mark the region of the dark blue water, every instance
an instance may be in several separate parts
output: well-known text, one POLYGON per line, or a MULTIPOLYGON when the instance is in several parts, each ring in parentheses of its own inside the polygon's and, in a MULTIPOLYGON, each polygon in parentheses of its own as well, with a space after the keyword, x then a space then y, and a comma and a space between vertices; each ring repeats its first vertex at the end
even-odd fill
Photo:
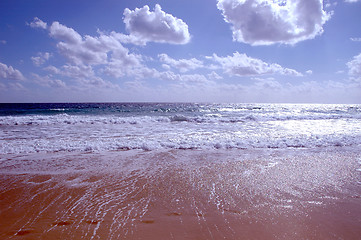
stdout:
MULTIPOLYGON (((23 115, 47 115, 62 114, 64 113, 73 115, 80 114, 91 115, 112 114, 137 113, 141 114, 183 112, 199 112, 201 106, 205 106, 204 104, 186 103, 0 103, 0 116, 23 115)), ((207 106, 211 108, 211 105, 207 106)))

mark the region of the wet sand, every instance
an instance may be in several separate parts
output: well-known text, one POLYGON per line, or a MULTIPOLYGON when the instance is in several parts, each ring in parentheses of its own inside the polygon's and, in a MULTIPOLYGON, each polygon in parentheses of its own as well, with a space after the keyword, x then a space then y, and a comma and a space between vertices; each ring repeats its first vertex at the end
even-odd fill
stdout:
POLYGON ((361 156, 356 149, 339 148, 318 150, 297 149, 289 150, 210 150, 126 151, 103 153, 63 153, 22 155, 2 155, 0 163, 0 239, 361 239, 361 156))

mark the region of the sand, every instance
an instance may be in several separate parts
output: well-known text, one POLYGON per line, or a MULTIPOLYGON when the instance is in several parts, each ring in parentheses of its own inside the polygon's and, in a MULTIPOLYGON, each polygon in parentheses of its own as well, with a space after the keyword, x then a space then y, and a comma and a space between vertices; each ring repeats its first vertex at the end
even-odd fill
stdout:
POLYGON ((361 239, 361 157, 358 150, 345 148, 315 150, 301 149, 281 150, 277 149, 255 150, 193 150, 125 151, 102 153, 61 153, 21 155, 2 155, 0 163, 0 239, 361 239))

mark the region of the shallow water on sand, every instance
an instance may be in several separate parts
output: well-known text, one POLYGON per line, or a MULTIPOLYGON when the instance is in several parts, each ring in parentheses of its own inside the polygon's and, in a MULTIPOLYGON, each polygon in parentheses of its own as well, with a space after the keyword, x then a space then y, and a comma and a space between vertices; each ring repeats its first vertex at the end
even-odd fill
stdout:
POLYGON ((19 155, 0 155, 0 239, 7 239, 225 239, 358 239, 361 235, 361 155, 357 149, 345 148, 326 148, 321 151, 305 149, 245 150, 170 150, 148 151, 135 150, 101 153, 50 153, 19 155))

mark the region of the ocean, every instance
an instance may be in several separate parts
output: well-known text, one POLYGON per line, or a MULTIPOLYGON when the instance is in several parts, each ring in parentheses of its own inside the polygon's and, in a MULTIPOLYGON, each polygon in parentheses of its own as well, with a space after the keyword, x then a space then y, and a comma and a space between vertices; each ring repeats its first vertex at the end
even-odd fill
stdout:
POLYGON ((0 153, 66 152, 113 151, 128 149, 141 149, 145 150, 166 149, 232 149, 277 148, 315 148, 349 146, 359 146, 361 142, 361 105, 268 104, 205 104, 183 103, 75 103, 53 104, 0 104, 0 153))
POLYGON ((227 239, 361 239, 361 105, 325 104, 231 104, 185 103, 31 103, 25 104, 0 104, 0 239, 227 239))

